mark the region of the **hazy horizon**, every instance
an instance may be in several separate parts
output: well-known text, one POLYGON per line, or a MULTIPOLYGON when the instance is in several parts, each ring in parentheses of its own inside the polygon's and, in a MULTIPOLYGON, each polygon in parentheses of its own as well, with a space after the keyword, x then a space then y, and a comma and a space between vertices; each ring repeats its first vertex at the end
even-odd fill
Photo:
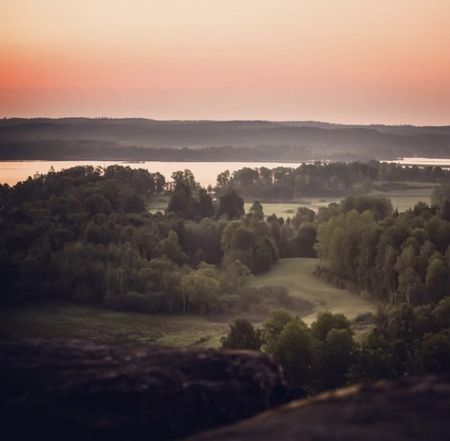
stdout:
POLYGON ((38 120, 42 119, 47 120, 81 119, 104 120, 139 120, 159 122, 188 122, 197 123, 201 122, 220 123, 246 122, 250 123, 254 122, 267 123, 296 124, 317 124, 333 126, 357 126, 366 127, 375 126, 398 127, 414 127, 418 128, 425 127, 450 127, 450 121, 446 124, 418 124, 402 123, 394 124, 381 122, 361 123, 329 121, 313 120, 294 120, 258 119, 192 119, 186 118, 164 119, 148 116, 149 117, 137 116, 96 116, 74 115, 50 116, 41 115, 37 116, 23 116, 12 115, 10 116, 2 116, 0 119, 7 120, 21 119, 28 120, 38 120))
POLYGON ((337 2, 304 0, 300 1, 238 0, 167 0, 116 2, 96 1, 3 0, 0 32, 0 115, 11 117, 141 117, 162 120, 257 120, 280 121, 331 121, 339 124, 450 125, 450 2, 446 0, 419 1, 413 0, 359 2, 355 0, 337 2))

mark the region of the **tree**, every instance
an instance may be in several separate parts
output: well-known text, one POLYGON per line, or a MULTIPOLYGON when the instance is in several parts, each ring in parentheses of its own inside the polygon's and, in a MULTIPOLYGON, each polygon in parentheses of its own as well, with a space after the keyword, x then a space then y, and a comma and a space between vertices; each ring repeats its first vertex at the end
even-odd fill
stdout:
POLYGON ((229 184, 230 180, 230 171, 228 170, 223 171, 225 172, 220 173, 217 177, 217 186, 221 188, 224 188, 229 184))
POLYGON ((306 207, 299 207, 296 212, 295 217, 294 215, 293 222, 294 226, 298 228, 299 227, 304 223, 310 223, 314 222, 315 218, 315 212, 312 210, 306 207))
POLYGON ((184 218, 190 218, 192 209, 192 193, 190 187, 183 182, 177 184, 175 191, 172 194, 169 201, 167 208, 168 212, 180 213, 184 218))
POLYGON ((111 210, 111 206, 108 200, 101 194, 97 193, 93 193, 84 200, 84 205, 89 214, 94 215, 98 213, 104 213, 108 214, 111 210))
POLYGON ((247 282, 251 274, 250 269, 239 260, 235 260, 228 265, 226 267, 222 272, 221 281, 220 279, 222 290, 231 294, 237 293, 247 282))
POLYGON ((239 196, 235 190, 232 190, 219 197, 219 203, 217 211, 218 216, 226 216, 230 219, 239 219, 244 213, 244 200, 239 196))
POLYGON ((173 230, 171 230, 168 235, 167 238, 162 240, 158 245, 159 251, 162 256, 166 256, 174 262, 179 263, 183 262, 185 260, 185 256, 183 252, 179 243, 178 234, 173 230))
POLYGON ((446 297, 438 302, 438 303, 435 307, 432 312, 434 322, 438 328, 444 328, 450 329, 450 297, 446 297))
POLYGON ((316 236, 317 232, 316 228, 313 224, 304 223, 300 227, 296 235, 288 241, 289 253, 289 257, 316 257, 316 252, 314 248, 316 241, 316 236))
POLYGON ((263 207, 259 201, 255 201, 250 209, 250 214, 252 217, 253 218, 259 221, 265 220, 264 219, 264 214, 263 207))
POLYGON ((185 187, 189 188, 191 192, 196 190, 199 185, 195 180, 193 173, 188 169, 183 170, 185 171, 176 171, 172 173, 172 178, 175 184, 175 190, 178 190, 180 188, 185 188, 185 187))
POLYGON ((307 391, 310 383, 311 365, 313 357, 313 339, 310 331, 305 324, 305 323, 298 319, 296 319, 285 326, 275 343, 273 349, 272 354, 274 358, 282 367, 287 378, 290 383, 307 391))
POLYGON ((378 220, 383 219, 391 215, 393 211, 392 204, 390 200, 384 197, 380 196, 375 196, 360 195, 356 196, 350 196, 345 198, 342 202, 342 207, 344 212, 348 212, 355 209, 358 213, 362 213, 368 210, 372 212, 375 219, 378 220))
POLYGON ((418 372, 423 373, 446 373, 450 372, 450 329, 444 329, 434 334, 430 333, 426 334, 418 346, 415 353, 415 365, 418 372))
POLYGON ((425 298, 425 287, 420 277, 414 269, 409 267, 399 274, 398 281, 398 290, 401 295, 401 300, 405 301, 414 305, 416 305, 424 302, 425 298))
POLYGON ((448 268, 440 258, 435 258, 431 260, 427 269, 426 280, 426 290, 428 298, 432 301, 437 301, 445 297, 448 293, 448 268))
POLYGON ((211 197, 205 189, 198 189, 198 201, 194 210, 193 216, 197 215, 201 218, 213 217, 214 212, 214 207, 213 202, 211 197))
POLYGON ((348 329, 339 329, 333 328, 327 334, 325 341, 321 344, 314 371, 316 378, 316 383, 319 390, 324 390, 343 386, 347 382, 349 371, 354 362, 357 348, 352 336, 348 329))
POLYGON ((273 353, 275 349, 276 344, 280 335, 287 324, 293 322, 296 318, 284 309, 278 309, 271 312, 268 319, 264 323, 262 329, 262 333, 265 344, 265 348, 269 353, 273 353))
POLYGON ((199 269, 191 272, 182 278, 182 285, 183 295, 186 296, 187 302, 196 310, 202 312, 209 312, 220 291, 220 285, 214 273, 214 271, 208 268, 199 268, 199 269))
POLYGON ((450 218, 450 184, 444 184, 434 188, 431 198, 431 205, 439 209, 444 219, 449 220, 450 218))
POLYGON ((267 236, 258 239, 255 243, 254 248, 254 253, 253 259, 254 263, 253 267, 255 274, 258 274, 269 270, 273 264, 277 261, 277 252, 276 247, 272 240, 267 236))
POLYGON ((329 332, 334 329, 341 330, 345 330, 351 334, 352 334, 351 325, 348 319, 344 315, 339 313, 335 314, 328 312, 319 312, 316 320, 311 324, 311 328, 312 334, 320 340, 325 341, 327 337, 329 332))
POLYGON ((259 177, 259 174, 257 169, 253 169, 248 167, 245 167, 241 169, 234 172, 233 173, 233 180, 237 185, 242 186, 244 187, 249 186, 257 182, 259 177))
POLYGON ((238 318, 230 325, 230 329, 228 335, 222 338, 222 349, 237 349, 260 350, 262 344, 261 331, 259 330, 255 330, 252 324, 247 319, 238 318))

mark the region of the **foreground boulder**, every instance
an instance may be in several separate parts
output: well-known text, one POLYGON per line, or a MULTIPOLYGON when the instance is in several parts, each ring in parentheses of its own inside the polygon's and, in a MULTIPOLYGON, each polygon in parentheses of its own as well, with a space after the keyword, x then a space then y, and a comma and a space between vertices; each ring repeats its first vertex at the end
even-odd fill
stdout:
POLYGON ((223 425, 250 416, 286 401, 288 391, 278 366, 268 357, 260 353, 247 351, 222 352, 213 350, 134 349, 115 348, 80 342, 39 342, 0 342, 0 415, 1 433, 9 439, 84 440, 159 440, 183 437, 196 431, 223 425))
POLYGON ((355 440, 374 441, 446 441, 450 440, 450 378, 434 377, 412 378, 395 382, 382 382, 369 387, 358 386, 325 393, 308 400, 294 401, 276 410, 263 413, 253 418, 226 428, 192 437, 188 441, 267 441, 271 440, 290 441, 351 441, 355 440))

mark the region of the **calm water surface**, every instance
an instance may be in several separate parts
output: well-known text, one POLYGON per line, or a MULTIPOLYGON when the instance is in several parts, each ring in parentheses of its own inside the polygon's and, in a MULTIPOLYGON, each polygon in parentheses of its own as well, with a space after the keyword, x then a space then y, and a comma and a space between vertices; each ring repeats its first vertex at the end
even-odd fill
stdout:
MULTIPOLYGON (((153 172, 161 172, 168 180, 174 171, 189 169, 194 173, 196 179, 202 186, 215 185, 218 174, 225 170, 235 171, 244 167, 265 167, 269 168, 282 167, 298 167, 300 163, 228 162, 170 162, 156 161, 134 162, 106 161, 0 161, 0 183, 5 183, 12 185, 24 180, 37 173, 42 174, 48 173, 51 167, 56 171, 76 166, 83 165, 101 166, 105 167, 111 165, 118 164, 135 168, 143 168, 153 172)), ((416 165, 420 166, 431 165, 435 165, 443 167, 450 167, 450 158, 405 157, 392 161, 385 161, 387 162, 396 163, 404 165, 416 165)))
POLYGON ((390 161, 383 161, 390 163, 397 163, 403 165, 429 166, 433 166, 450 167, 450 158, 438 158, 416 157, 405 157, 394 160, 390 161))
POLYGON ((33 176, 37 173, 42 174, 48 173, 52 166, 56 172, 57 171, 80 165, 91 165, 95 167, 100 166, 105 167, 116 164, 127 166, 134 168, 143 168, 153 172, 159 172, 164 175, 166 179, 170 179, 171 174, 175 171, 188 169, 192 171, 196 179, 202 186, 215 185, 218 174, 225 170, 235 171, 244 167, 261 167, 274 168, 279 166, 286 167, 298 167, 299 163, 273 163, 245 162, 170 162, 148 161, 137 163, 110 161, 0 161, 0 182, 13 185, 20 181, 26 180, 29 176, 33 176))

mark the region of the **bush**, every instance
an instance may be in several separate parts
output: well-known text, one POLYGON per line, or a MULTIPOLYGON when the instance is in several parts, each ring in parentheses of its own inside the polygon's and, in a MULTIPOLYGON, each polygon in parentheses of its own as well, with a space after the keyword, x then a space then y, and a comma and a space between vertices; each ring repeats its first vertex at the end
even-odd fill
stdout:
POLYGON ((255 330, 252 324, 247 319, 236 319, 230 326, 230 330, 227 336, 222 339, 222 349, 239 349, 260 350, 262 345, 261 330, 255 330))

